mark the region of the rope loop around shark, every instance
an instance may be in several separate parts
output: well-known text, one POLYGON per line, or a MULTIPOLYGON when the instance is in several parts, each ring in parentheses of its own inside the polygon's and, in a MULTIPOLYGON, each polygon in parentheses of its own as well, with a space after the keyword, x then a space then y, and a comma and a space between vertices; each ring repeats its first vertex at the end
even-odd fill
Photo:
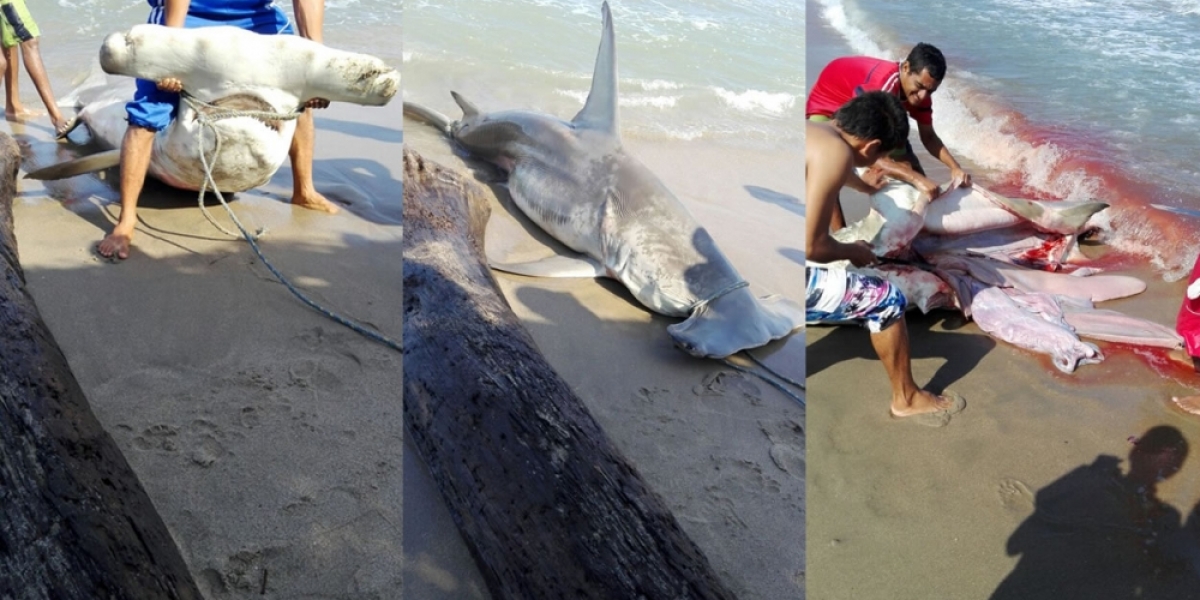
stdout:
MULTIPOLYGON (((385 105, 399 92, 400 73, 377 57, 339 50, 293 35, 261 35, 234 27, 175 28, 146 24, 107 36, 98 54, 104 72, 155 81, 170 77, 182 81, 184 91, 199 102, 200 110, 235 111, 246 114, 211 122, 221 139, 221 153, 212 165, 212 174, 221 192, 240 192, 265 184, 287 159, 296 121, 288 118, 300 111, 304 103, 314 98, 373 106, 385 105), (264 114, 279 114, 279 119, 265 118, 264 114)), ((215 141, 212 135, 205 136, 205 148, 200 145, 202 124, 192 103, 180 103, 176 119, 156 136, 151 155, 149 174, 174 187, 195 191, 204 186, 205 176, 200 154, 211 155, 215 141)), ((119 163, 119 150, 126 128, 125 103, 133 97, 127 90, 114 88, 98 90, 80 110, 76 121, 84 123, 96 141, 112 150, 50 166, 27 174, 31 179, 60 179, 113 167, 119 163)))
POLYGON ((538 261, 515 264, 488 259, 492 268, 516 274, 545 277, 609 277, 620 281, 642 305, 658 313, 686 319, 666 328, 678 346, 693 356, 723 358, 786 336, 803 325, 803 311, 797 302, 778 296, 754 297, 745 281, 719 249, 711 236, 652 172, 624 150, 619 135, 616 58, 612 17, 607 2, 602 5, 603 31, 589 94, 582 110, 569 122, 539 113, 518 110, 484 113, 456 92, 451 92, 464 116, 455 122, 435 111, 405 102, 405 112, 440 129, 474 157, 494 164, 508 174, 508 190, 519 209, 538 226, 578 254, 574 256, 557 255, 538 261))

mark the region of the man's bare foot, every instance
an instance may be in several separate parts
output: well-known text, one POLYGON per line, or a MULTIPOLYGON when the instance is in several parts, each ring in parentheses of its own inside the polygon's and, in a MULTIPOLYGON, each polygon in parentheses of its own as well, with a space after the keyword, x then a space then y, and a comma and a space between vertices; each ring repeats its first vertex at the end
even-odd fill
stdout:
POLYGON ((100 254, 107 258, 116 258, 122 260, 128 258, 133 232, 132 227, 128 228, 128 232, 119 223, 115 230, 102 240, 98 245, 97 249, 100 254))
POLYGON ((1188 396, 1186 397, 1172 397, 1172 402, 1181 409, 1192 414, 1200 415, 1200 396, 1188 396))
POLYGON ((46 113, 40 111, 28 109, 22 106, 7 107, 5 111, 6 120, 13 121, 22 121, 29 118, 38 117, 43 115, 46 113))
POLYGON ((294 205, 331 214, 334 214, 340 211, 339 207, 319 193, 314 190, 305 192, 295 192, 292 199, 294 205))
POLYGON ((907 402, 894 400, 890 409, 891 415, 895 418, 900 418, 924 425, 938 427, 943 426, 949 422, 951 417, 965 408, 965 400, 960 396, 948 390, 941 397, 924 390, 918 390, 907 402))

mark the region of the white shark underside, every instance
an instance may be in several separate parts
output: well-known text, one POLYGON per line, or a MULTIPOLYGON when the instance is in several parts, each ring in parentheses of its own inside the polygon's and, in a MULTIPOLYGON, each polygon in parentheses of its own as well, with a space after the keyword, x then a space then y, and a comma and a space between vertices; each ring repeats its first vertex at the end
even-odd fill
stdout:
MULTIPOLYGON (((386 104, 399 90, 400 74, 376 57, 334 49, 294 35, 261 35, 234 27, 170 28, 157 25, 137 25, 127 32, 110 34, 100 50, 101 67, 108 73, 157 81, 170 77, 181 80, 185 93, 200 104, 202 111, 252 111, 269 114, 294 115, 304 102, 316 98, 376 106, 386 104)), ((205 127, 191 104, 181 100, 176 119, 155 137, 149 173, 172 186, 193 190, 201 189, 205 178, 201 153, 209 160, 218 189, 227 193, 247 190, 266 183, 287 158, 296 121, 259 116, 234 116, 212 121, 205 127), (218 135, 221 141, 219 156, 215 152, 218 135)), ((133 96, 116 94, 115 90, 105 90, 80 110, 79 117, 100 144, 119 149, 127 125, 124 104, 133 96)), ((60 178, 116 165, 117 155, 110 153, 103 156, 87 157, 29 174, 34 178, 60 178)))
MULTIPOLYGON (((589 95, 583 109, 569 122, 533 112, 513 111, 483 114, 455 92, 454 96, 465 116, 450 127, 451 136, 473 155, 497 165, 509 173, 508 188, 516 205, 537 225, 581 256, 560 256, 525 264, 491 264, 495 269, 535 276, 609 276, 622 282, 640 303, 661 314, 688 318, 667 328, 678 346, 696 356, 722 357, 781 338, 803 325, 803 312, 798 304, 780 297, 756 298, 704 228, 652 172, 625 151, 619 138, 614 35, 610 10, 604 2, 602 36, 589 95)), ((423 115, 436 124, 443 120, 437 115, 423 115)))
POLYGON ((937 308, 956 308, 974 319, 981 329, 1012 344, 1051 355, 1056 368, 1069 373, 1078 365, 1099 362, 1103 357, 1096 346, 1078 340, 1083 337, 1119 343, 1175 348, 1183 341, 1173 329, 1157 323, 1093 307, 1092 303, 1134 295, 1145 290, 1145 283, 1133 277, 1114 275, 1089 275, 1091 270, 1079 269, 1070 274, 1058 272, 1067 262, 1080 260, 1075 243, 1076 236, 1090 227, 1091 217, 1107 205, 1094 202, 1043 202, 1006 198, 976 186, 948 191, 932 203, 912 186, 892 181, 870 199, 872 207, 867 217, 833 234, 842 242, 866 240, 880 257, 902 257, 907 264, 886 264, 858 271, 884 277, 902 289, 912 306, 925 312, 937 308))

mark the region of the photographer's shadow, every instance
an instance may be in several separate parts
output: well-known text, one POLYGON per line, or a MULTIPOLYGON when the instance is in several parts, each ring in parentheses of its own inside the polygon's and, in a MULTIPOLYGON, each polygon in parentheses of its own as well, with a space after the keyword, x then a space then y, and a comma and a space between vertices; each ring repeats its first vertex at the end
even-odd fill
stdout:
MULTIPOLYGON (((1178 473, 1186 457, 1189 445, 1175 427, 1157 426, 1135 441, 1129 455, 1129 472, 1122 473, 1116 456, 1099 455, 1092 464, 1080 466, 1037 492, 1034 513, 1022 523, 1007 541, 1006 553, 1021 556, 1017 565, 993 593, 990 600, 1079 600, 1134 599, 1177 600, 1200 599, 1200 580, 1187 565, 1189 551, 1195 558, 1200 539, 1194 539, 1182 525, 1179 511, 1157 498, 1157 483, 1178 473)), ((1190 527, 1200 530, 1200 522, 1190 527)))

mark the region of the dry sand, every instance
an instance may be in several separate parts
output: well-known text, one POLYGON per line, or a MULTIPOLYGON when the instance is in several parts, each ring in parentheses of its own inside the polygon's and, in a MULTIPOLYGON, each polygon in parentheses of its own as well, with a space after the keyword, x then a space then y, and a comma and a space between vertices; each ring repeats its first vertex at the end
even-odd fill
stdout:
MULTIPOLYGON (((132 256, 118 265, 100 259, 92 249, 116 221, 115 171, 57 182, 24 181, 14 210, 20 255, 32 294, 100 420, 119 445, 159 511, 208 598, 397 598, 401 587, 402 378, 400 354, 331 321, 301 303, 279 284, 243 241, 231 240, 208 223, 198 210, 195 195, 151 183, 144 195, 132 256)), ((317 302, 398 338, 401 332, 400 105, 379 109, 338 104, 317 113, 316 182, 318 190, 346 204, 341 214, 330 216, 290 207, 291 171, 286 164, 265 187, 238 195, 231 205, 245 223, 270 228, 260 245, 270 261, 317 302)), ((26 151, 25 171, 73 156, 79 148, 52 142, 44 119, 9 126, 26 151)), ((214 216, 232 230, 222 207, 212 206, 214 216)))
MULTIPOLYGON (((998 600, 1051 600, 1061 598, 1200 598, 1200 583, 1172 571, 1168 583, 1193 587, 1151 591, 1152 571, 1166 564, 1147 560, 1145 535, 1130 535, 1118 515, 1102 512, 1112 498, 1133 505, 1133 495, 1113 492, 1122 476, 1107 478, 1101 494, 1063 476, 1106 455, 1120 460, 1120 473, 1128 475, 1131 441, 1158 425, 1174 426, 1191 445, 1193 456, 1178 474, 1159 485, 1157 498, 1187 517, 1200 499, 1200 482, 1194 456, 1200 440, 1200 419, 1171 409, 1169 398, 1200 388, 1200 376, 1167 361, 1162 351, 1099 343, 1107 360, 1063 375, 1048 358, 995 340, 954 311, 935 311, 929 315, 907 313, 916 382, 934 391, 950 388, 966 397, 967 409, 942 429, 931 429, 889 418, 889 383, 863 328, 814 326, 808 328, 808 389, 815 410, 808 422, 810 469, 808 492, 810 597, 819 600, 925 600, 933 598, 994 598, 998 600), (1107 594, 994 593, 1009 576, 1032 577, 1045 586, 1081 579, 1102 585, 1107 594), (1033 521, 1035 494, 1057 481, 1052 496, 1069 491, 1057 504, 1046 503, 1033 521), (1112 564, 1088 563, 1093 552, 1108 556, 1112 564), (1140 597, 1130 590, 1145 587, 1140 597)), ((1146 280, 1150 289, 1137 296, 1099 306, 1172 325, 1187 282, 1167 283, 1149 269, 1122 272, 1146 280)), ((865 214, 867 198, 860 193, 842 190, 849 222, 865 214)), ((913 142, 924 166, 936 181, 948 181, 948 170, 913 142)), ((1107 250, 1095 244, 1084 250, 1093 256, 1107 250)), ((966 166, 983 186, 987 175, 966 166)))
MULTIPOLYGON (((612 281, 538 279, 498 274, 501 288, 551 364, 579 394, 605 431, 667 504, 738 598, 770 600, 804 598, 804 408, 759 380, 742 376, 715 361, 692 358, 674 347, 665 328, 676 320, 655 315, 638 305, 620 285, 612 281)), ((658 174, 711 233, 757 294, 779 293, 800 302, 802 293, 799 153, 755 153, 694 143, 626 141, 627 148, 658 174)), ((415 598, 487 598, 485 589, 412 447, 406 445, 405 520, 407 556, 406 592, 415 598)), ((497 202, 487 231, 488 248, 516 259, 547 254, 533 225, 524 225, 497 202)), ((775 369, 798 380, 803 377, 804 350, 803 330, 754 353, 775 369)), ((464 170, 468 168, 433 129, 406 121, 405 143, 430 159, 464 170)), ((446 114, 458 114, 453 106, 433 105, 446 114)))

